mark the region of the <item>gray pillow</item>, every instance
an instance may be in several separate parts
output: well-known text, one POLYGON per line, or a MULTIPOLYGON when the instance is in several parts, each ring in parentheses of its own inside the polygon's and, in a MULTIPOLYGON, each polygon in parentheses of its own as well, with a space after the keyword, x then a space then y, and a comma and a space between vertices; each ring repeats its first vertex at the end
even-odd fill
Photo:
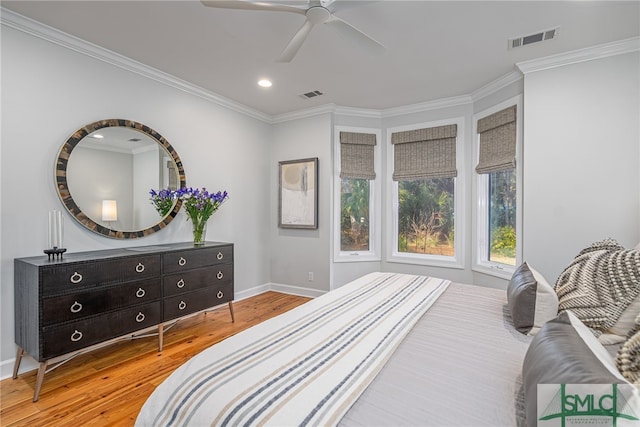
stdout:
POLYGON ((509 308, 514 325, 519 332, 530 335, 535 335, 544 324, 546 322, 556 317, 558 313, 558 298, 552 286, 536 271, 525 262, 515 270, 507 288, 507 297, 509 308))
POLYGON ((525 399, 526 426, 537 426, 537 384, 628 384, 617 370, 612 358, 604 347, 598 341, 584 324, 570 311, 565 311, 552 320, 546 323, 532 341, 525 356, 522 373, 525 399))

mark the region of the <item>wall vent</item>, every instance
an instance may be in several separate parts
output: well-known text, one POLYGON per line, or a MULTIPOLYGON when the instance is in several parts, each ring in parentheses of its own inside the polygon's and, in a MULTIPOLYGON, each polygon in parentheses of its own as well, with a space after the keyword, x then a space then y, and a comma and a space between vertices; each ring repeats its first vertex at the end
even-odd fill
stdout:
POLYGON ((300 97, 304 98, 305 99, 309 99, 314 97, 323 95, 323 93, 318 90, 313 90, 315 91, 308 92, 300 95, 300 97))
POLYGON ((554 39, 558 37, 559 31, 559 26, 551 29, 545 30, 537 33, 519 37, 508 40, 508 49, 513 49, 540 42, 554 39))

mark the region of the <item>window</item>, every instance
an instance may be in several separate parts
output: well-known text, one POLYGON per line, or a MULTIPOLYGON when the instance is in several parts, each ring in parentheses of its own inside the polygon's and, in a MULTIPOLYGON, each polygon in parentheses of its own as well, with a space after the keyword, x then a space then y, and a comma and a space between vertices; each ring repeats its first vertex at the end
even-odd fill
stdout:
POLYGON ((521 99, 517 97, 480 114, 476 117, 477 157, 476 178, 477 182, 476 227, 476 258, 473 269, 501 277, 509 278, 520 257, 520 231, 519 227, 521 215, 520 203, 521 183, 518 157, 520 136, 520 124, 521 99))
POLYGON ((398 186, 398 252, 434 255, 455 256, 454 233, 454 178, 437 178, 406 181, 399 181, 398 186))
POLYGON ((488 175, 488 220, 489 244, 487 248, 488 252, 487 257, 488 261, 512 266, 516 266, 516 177, 515 168, 507 171, 493 172, 488 175))
POLYGON ((389 168, 392 172, 391 197, 391 216, 393 223, 389 226, 390 261, 418 264, 462 268, 462 251, 457 249, 462 241, 455 224, 460 223, 461 199, 456 183, 458 175, 458 164, 461 156, 457 155, 459 142, 464 123, 462 118, 444 123, 429 123, 427 127, 415 129, 389 129, 390 140, 393 151, 393 159, 388 160, 389 168))
POLYGON ((369 251, 369 233, 370 189, 371 191, 370 181, 366 179, 341 178, 341 192, 340 196, 341 202, 340 219, 341 223, 340 238, 340 251, 369 251))
POLYGON ((380 131, 372 129, 336 127, 336 137, 335 150, 336 156, 334 186, 334 218, 334 260, 338 262, 368 261, 380 259, 380 243, 379 228, 376 224, 379 218, 380 204, 379 187, 377 183, 376 169, 380 169, 379 146, 380 131))

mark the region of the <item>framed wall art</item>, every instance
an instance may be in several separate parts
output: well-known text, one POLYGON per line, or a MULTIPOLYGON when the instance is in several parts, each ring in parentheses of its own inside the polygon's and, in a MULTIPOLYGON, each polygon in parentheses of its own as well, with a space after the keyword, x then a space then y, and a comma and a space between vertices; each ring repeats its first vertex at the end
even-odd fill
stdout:
POLYGON ((279 161, 279 196, 278 227, 285 228, 318 229, 318 158, 309 158, 307 159, 279 161))

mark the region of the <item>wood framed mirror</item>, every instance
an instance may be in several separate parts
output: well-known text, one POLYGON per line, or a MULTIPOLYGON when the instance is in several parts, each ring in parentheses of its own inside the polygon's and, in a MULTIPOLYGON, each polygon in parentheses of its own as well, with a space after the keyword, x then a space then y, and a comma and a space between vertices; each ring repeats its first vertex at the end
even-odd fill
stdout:
POLYGON ((149 198, 151 189, 158 190, 164 188, 178 189, 186 186, 186 178, 181 160, 174 148, 164 137, 150 127, 134 121, 121 119, 110 119, 93 122, 79 129, 70 136, 63 145, 56 159, 55 178, 58 195, 68 211, 82 226, 95 233, 114 239, 130 239, 144 237, 165 228, 175 217, 181 208, 181 200, 176 200, 171 210, 164 217, 158 213, 149 198))

